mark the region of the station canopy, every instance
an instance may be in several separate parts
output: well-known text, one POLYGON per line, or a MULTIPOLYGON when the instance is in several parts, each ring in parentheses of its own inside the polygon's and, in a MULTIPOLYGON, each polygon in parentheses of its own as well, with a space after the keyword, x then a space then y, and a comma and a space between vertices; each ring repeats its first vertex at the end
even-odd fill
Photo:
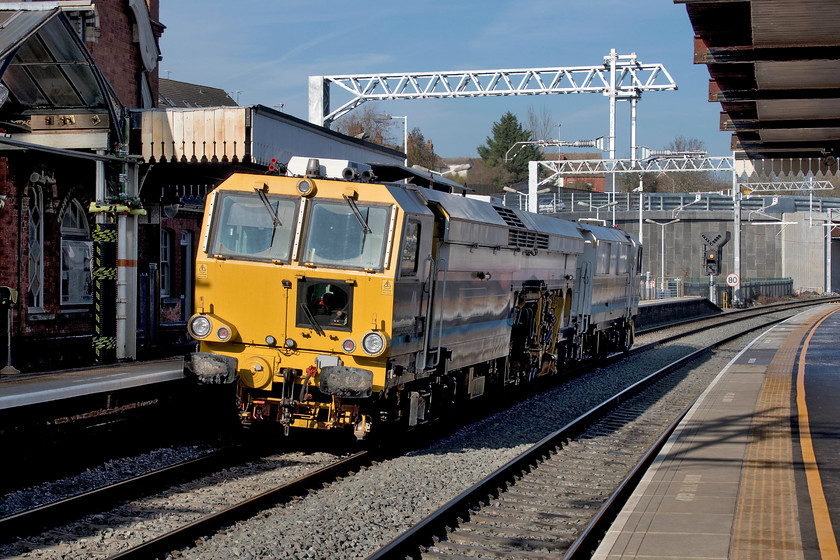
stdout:
MULTIPOLYGON (((111 131, 121 137, 121 129, 116 125, 121 109, 120 102, 94 62, 89 52, 60 5, 54 2, 35 2, 24 4, 18 3, 0 4, 0 77, 2 84, 0 91, 0 119, 10 132, 30 132, 86 129, 111 131)), ((83 9, 87 3, 77 2, 70 7, 75 11, 83 9)))
POLYGON ((709 101, 721 103, 721 130, 732 131, 732 149, 752 159, 771 158, 819 158, 840 156, 840 2, 819 0, 673 0, 678 4, 684 4, 695 32, 695 63, 707 65, 710 76, 709 101))

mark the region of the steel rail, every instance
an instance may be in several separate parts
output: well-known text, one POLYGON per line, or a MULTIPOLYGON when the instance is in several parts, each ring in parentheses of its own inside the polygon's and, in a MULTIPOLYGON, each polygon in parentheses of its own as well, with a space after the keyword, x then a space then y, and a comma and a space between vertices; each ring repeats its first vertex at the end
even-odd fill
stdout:
POLYGON ((572 544, 564 556, 562 560, 575 560, 589 557, 608 530, 642 479, 673 433, 694 405, 697 399, 693 400, 676 418, 668 427, 651 447, 614 492, 602 506, 584 530, 572 544))
POLYGON ((109 560, 145 559, 159 557, 167 553, 193 544, 196 539, 210 534, 221 527, 244 519, 292 497, 302 495, 308 491, 333 480, 337 477, 356 470, 373 462, 376 454, 370 451, 361 451, 346 458, 300 477, 290 482, 264 492, 227 508, 206 516, 163 535, 130 548, 109 558, 109 560))
POLYGON ((206 455, 159 469, 86 492, 41 505, 35 508, 0 518, 0 543, 10 542, 17 538, 33 535, 45 529, 78 519, 83 516, 107 509, 125 500, 148 495, 193 477, 215 471, 229 464, 243 461, 243 447, 235 446, 206 455))
MULTIPOLYGON (((775 319, 724 338, 697 350, 675 361, 627 387, 544 438, 522 454, 507 463, 451 500, 375 553, 369 556, 368 560, 420 558, 422 549, 433 544, 435 537, 445 534, 447 528, 457 526, 459 519, 468 517, 471 508, 481 505, 490 496, 497 496, 522 472, 527 472, 553 450, 563 447, 564 443, 579 435, 588 427, 605 416, 620 404, 641 392, 656 382, 716 348, 741 337, 750 332, 768 327, 785 319, 775 319)), ((643 463, 650 461, 657 455, 652 447, 643 459, 596 514, 590 524, 572 545, 575 551, 584 549, 592 539, 599 539, 645 471, 643 463)), ((656 444, 663 445, 667 438, 663 433, 656 444)), ((695 332, 678 335, 682 338, 695 332)))
MULTIPOLYGON (((663 433, 635 468, 631 471, 611 497, 605 502, 584 530, 575 541, 563 557, 563 560, 581 560, 589 558, 625 504, 653 461, 684 417, 690 411, 697 399, 693 400, 678 416, 675 420, 663 433)), ((785 319, 779 319, 760 326, 754 327, 730 336, 694 353, 707 351, 738 339, 749 333, 783 321, 785 319)), ((785 309, 801 307, 801 305, 788 305, 785 309)), ((835 302, 838 298, 824 298, 835 302)))

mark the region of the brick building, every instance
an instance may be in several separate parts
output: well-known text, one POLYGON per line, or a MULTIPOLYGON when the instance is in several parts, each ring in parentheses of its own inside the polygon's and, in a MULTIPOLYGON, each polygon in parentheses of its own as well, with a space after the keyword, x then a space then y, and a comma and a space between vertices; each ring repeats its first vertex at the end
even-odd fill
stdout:
POLYGON ((0 62, 2 85, 0 89, 0 127, 6 136, 0 146, 0 193, 6 202, 0 212, 0 284, 19 292, 10 327, 1 312, 4 333, 11 327, 13 364, 22 371, 79 365, 92 361, 92 339, 95 328, 91 266, 95 217, 87 212, 99 185, 110 192, 118 191, 122 168, 117 158, 108 159, 108 154, 119 154, 125 143, 126 109, 152 107, 157 97, 158 39, 164 28, 158 22, 158 0, 98 0, 94 3, 77 0, 67 2, 0 3, 0 62))
POLYGON ((193 310, 193 266, 206 194, 234 171, 264 172, 273 156, 286 161, 292 155, 402 163, 403 153, 330 131, 263 106, 239 107, 223 92, 210 87, 165 81, 164 97, 159 97, 158 40, 165 27, 157 22, 159 0, 76 0, 14 3, 0 2, 0 133, 0 237, 0 284, 20 294, 7 326, 7 311, 0 308, 0 334, 11 333, 12 365, 23 372, 88 365, 92 362, 174 355, 190 348, 185 323, 193 310), (109 244, 116 245, 114 265, 96 266, 109 244))

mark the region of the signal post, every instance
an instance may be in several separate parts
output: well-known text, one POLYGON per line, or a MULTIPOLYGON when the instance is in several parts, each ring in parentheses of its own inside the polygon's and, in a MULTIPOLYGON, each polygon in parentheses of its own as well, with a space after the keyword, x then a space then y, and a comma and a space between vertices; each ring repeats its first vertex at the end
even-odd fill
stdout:
MULTIPOLYGON (((716 305, 715 283, 713 278, 721 274, 721 261, 722 247, 726 245, 731 238, 731 234, 727 230, 726 234, 704 233, 700 235, 704 242, 704 263, 703 261, 704 272, 709 275, 709 300, 716 305)), ((738 279, 738 273, 731 275, 738 279)), ((726 281, 729 282, 729 277, 726 281)))

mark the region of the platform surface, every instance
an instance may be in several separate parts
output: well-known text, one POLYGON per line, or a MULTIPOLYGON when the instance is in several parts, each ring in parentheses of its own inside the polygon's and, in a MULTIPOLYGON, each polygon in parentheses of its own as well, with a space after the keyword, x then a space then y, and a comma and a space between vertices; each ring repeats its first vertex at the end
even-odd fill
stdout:
POLYGON ((826 304, 804 312, 763 333, 732 360, 697 401, 663 449, 592 558, 599 559, 713 559, 744 558, 837 559, 840 528, 840 306, 826 304))
POLYGON ((30 375, 0 375, 0 410, 32 405, 95 394, 123 390, 153 383, 173 381, 183 378, 183 358, 156 361, 128 363, 109 366, 30 375))

